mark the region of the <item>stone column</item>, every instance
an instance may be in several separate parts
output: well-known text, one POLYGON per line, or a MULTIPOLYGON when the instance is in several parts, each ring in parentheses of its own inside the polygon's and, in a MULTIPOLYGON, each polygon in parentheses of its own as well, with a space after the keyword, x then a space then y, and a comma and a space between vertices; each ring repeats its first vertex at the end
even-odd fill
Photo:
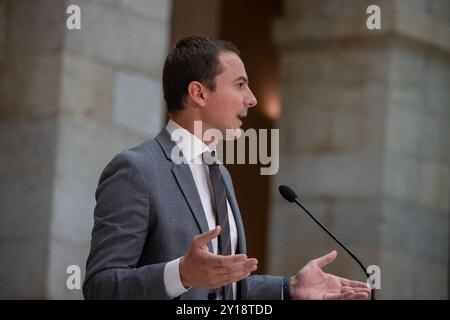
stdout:
POLYGON ((448 267, 450 176, 450 100, 448 86, 450 78, 450 5, 448 1, 364 1, 344 2, 336 0, 310 1, 285 0, 285 15, 274 25, 274 36, 281 57, 280 76, 282 114, 278 123, 281 139, 280 171, 273 184, 273 204, 271 212, 270 268, 273 273, 294 274, 306 261, 338 248, 338 260, 326 270, 364 281, 362 272, 340 247, 296 207, 283 201, 277 192, 278 184, 290 184, 296 189, 305 205, 360 256, 364 263, 381 267, 381 288, 379 298, 448 298, 448 267), (382 30, 367 30, 366 25, 366 8, 373 3, 381 7, 382 30))
POLYGON ((81 268, 83 277, 93 221, 94 195, 100 172, 115 153, 153 137, 162 128, 164 117, 161 81, 162 66, 169 43, 171 1, 162 0, 68 1, 53 0, 23 1, 1 0, 0 5, 0 50, 4 46, 0 92, 1 111, 0 134, 1 165, 0 198, 2 216, 7 222, 1 224, 1 254, 2 258, 0 296, 7 298, 82 298, 81 291, 66 289, 66 266, 76 265, 81 268), (66 25, 66 7, 73 3, 81 8, 81 30, 67 30, 66 25), (3 16, 7 17, 5 42, 1 41, 3 16))

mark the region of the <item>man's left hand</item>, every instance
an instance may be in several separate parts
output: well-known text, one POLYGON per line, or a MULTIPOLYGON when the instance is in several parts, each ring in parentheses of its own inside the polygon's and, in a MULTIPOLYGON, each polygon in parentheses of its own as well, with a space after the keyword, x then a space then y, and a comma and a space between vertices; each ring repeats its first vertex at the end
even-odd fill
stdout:
POLYGON ((337 251, 332 251, 331 253, 311 261, 304 266, 298 273, 290 278, 290 290, 292 299, 311 300, 326 300, 349 299, 369 299, 371 295, 371 291, 367 283, 342 278, 322 271, 323 267, 334 261, 337 255, 337 251))

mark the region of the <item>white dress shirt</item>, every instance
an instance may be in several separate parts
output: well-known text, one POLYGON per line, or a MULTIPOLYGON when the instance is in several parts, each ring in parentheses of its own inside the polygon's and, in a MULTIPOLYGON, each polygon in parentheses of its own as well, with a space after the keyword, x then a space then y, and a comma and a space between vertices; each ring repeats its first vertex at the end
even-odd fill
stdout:
MULTIPOLYGON (((166 126, 169 133, 181 151, 189 166, 197 188, 206 217, 209 229, 210 231, 217 226, 214 211, 212 186, 209 177, 209 170, 207 165, 203 163, 202 156, 203 152, 212 150, 198 138, 185 129, 180 126, 174 121, 171 118, 166 126), (173 132, 177 130, 175 135, 173 132)), ((180 278, 179 267, 180 257, 167 263, 164 269, 164 281, 166 292, 170 298, 176 297, 188 291, 183 285, 180 278)), ((231 248, 232 254, 235 254, 237 246, 237 229, 233 213, 227 198, 228 215, 230 226, 230 232, 231 248)), ((212 242, 214 254, 218 253, 218 241, 216 237, 212 242)), ((236 283, 233 283, 233 297, 236 298, 236 283)))

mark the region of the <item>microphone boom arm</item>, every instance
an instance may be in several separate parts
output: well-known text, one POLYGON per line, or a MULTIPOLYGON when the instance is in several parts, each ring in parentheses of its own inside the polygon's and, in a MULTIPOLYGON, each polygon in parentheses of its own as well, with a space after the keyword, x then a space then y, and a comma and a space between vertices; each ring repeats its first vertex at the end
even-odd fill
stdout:
MULTIPOLYGON (((367 269, 357 257, 337 238, 321 223, 317 219, 297 200, 297 196, 294 191, 290 188, 283 185, 278 188, 283 198, 290 202, 294 202, 300 206, 320 227, 340 245, 358 264, 361 268, 369 281, 370 283, 370 275, 367 271, 367 269)), ((371 300, 375 300, 375 291, 372 285, 373 284, 369 284, 371 289, 371 300)))
POLYGON ((336 237, 322 224, 300 203, 296 198, 294 201, 309 215, 312 219, 340 245, 359 265, 364 272, 367 277, 370 278, 370 275, 367 273, 366 268, 358 258, 336 237))

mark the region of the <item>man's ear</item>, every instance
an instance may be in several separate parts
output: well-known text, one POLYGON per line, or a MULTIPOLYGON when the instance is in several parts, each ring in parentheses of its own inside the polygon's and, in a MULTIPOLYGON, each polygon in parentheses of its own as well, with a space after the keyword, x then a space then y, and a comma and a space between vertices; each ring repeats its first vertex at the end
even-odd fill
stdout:
POLYGON ((200 107, 204 107, 206 105, 207 91, 204 85, 197 81, 193 81, 189 83, 188 88, 188 92, 189 96, 196 105, 200 107))

